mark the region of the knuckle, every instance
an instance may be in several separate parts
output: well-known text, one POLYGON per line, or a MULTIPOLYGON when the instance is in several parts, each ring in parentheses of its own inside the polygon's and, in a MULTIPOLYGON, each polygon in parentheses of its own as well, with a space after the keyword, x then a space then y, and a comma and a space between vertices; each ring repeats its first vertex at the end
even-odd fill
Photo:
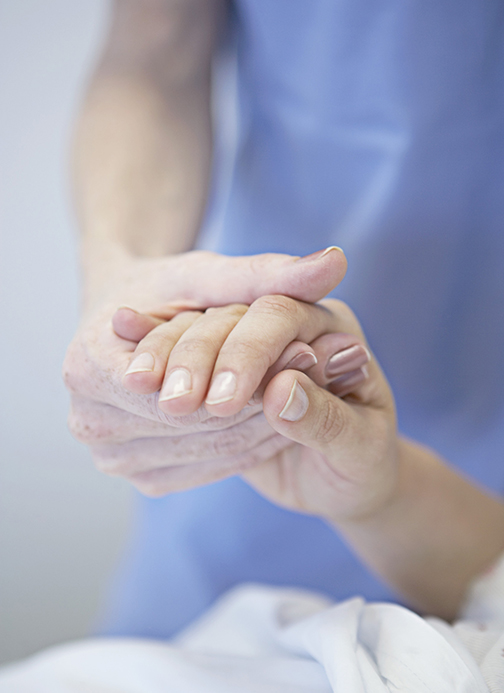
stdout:
POLYGON ((103 362, 103 352, 89 335, 81 335, 80 337, 76 337, 68 347, 64 360, 62 368, 62 375, 65 386, 72 395, 83 395, 102 385, 106 368, 103 362))
POLYGON ((217 338, 211 334, 203 335, 188 337, 174 347, 172 354, 181 353, 186 356, 199 355, 203 354, 205 355, 216 350, 217 346, 217 338))
POLYGON ((93 417, 83 413, 72 406, 67 421, 68 428, 72 436, 78 441, 87 445, 91 445, 100 443, 113 442, 114 438, 114 433, 111 427, 103 417, 93 417))
POLYGON ((292 316, 297 314, 298 308, 297 302, 293 299, 282 295, 268 295, 259 298, 252 304, 251 309, 269 315, 291 318, 292 316))
POLYGON ((250 271, 252 275, 257 275, 262 278, 265 270, 274 254, 268 253, 262 253, 264 254, 253 255, 248 257, 248 263, 250 271))
POLYGON ((199 317, 203 314, 199 311, 181 311, 168 321, 157 326, 142 339, 138 344, 134 353, 144 350, 152 350, 158 352, 163 352, 177 341, 180 329, 186 328, 199 317))
POLYGON ((345 427, 345 416, 342 407, 338 406, 337 401, 330 398, 325 398, 324 402, 319 411, 319 415, 315 429, 315 438, 323 445, 329 445, 342 433, 345 427))
POLYGON ((74 395, 79 394, 83 385, 83 379, 82 370, 79 366, 77 353, 78 349, 73 342, 68 348, 62 367, 62 377, 65 386, 70 393, 74 395))
POLYGON ((252 363, 255 368, 268 368, 270 365, 270 357, 265 348, 264 342, 261 341, 259 337, 250 337, 241 339, 238 343, 234 339, 232 343, 224 345, 221 351, 221 356, 227 359, 235 365, 235 370, 239 371, 243 367, 250 369, 252 363))

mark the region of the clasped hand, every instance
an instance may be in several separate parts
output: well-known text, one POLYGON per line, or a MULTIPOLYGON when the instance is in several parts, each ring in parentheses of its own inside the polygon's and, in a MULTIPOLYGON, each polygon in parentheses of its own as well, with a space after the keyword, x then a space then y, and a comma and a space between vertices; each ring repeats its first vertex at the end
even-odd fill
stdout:
POLYGON ((334 250, 301 260, 287 256, 256 256, 252 258, 227 258, 204 253, 190 253, 170 260, 188 263, 191 273, 180 273, 186 284, 157 294, 159 305, 141 313, 123 308, 110 317, 102 310, 79 332, 70 349, 65 364, 66 380, 72 394, 70 426, 75 437, 90 445, 97 467, 107 473, 126 477, 145 494, 159 495, 211 482, 239 472, 265 496, 284 506, 337 521, 373 512, 393 494, 397 475, 397 443, 393 399, 375 360, 370 358, 360 327, 348 307, 334 299, 311 304, 338 284, 346 267, 341 252, 334 250), (215 270, 220 263, 220 279, 211 271, 196 275, 202 261, 215 270), (240 277, 239 289, 225 280, 240 277), (272 289, 271 295, 255 295, 272 289), (206 304, 230 304, 208 308, 206 304))

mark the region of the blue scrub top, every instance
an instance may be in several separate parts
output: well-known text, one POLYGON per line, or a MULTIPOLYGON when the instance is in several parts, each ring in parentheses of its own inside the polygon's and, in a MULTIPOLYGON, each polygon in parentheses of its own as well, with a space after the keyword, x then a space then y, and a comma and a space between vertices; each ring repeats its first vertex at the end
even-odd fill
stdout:
MULTIPOLYGON (((345 249, 349 262, 348 275, 335 293, 355 310, 396 394, 401 431, 430 445, 478 481, 500 492, 504 487, 504 4, 499 0, 236 0, 240 134, 234 169, 215 249, 226 254, 240 255, 272 251, 303 255, 335 243, 345 249)), ((394 595, 361 565, 333 531, 320 520, 275 508, 236 477, 210 486, 156 500, 138 497, 135 532, 114 585, 101 633, 168 637, 197 615, 223 591, 243 580, 295 585, 323 591, 338 600, 359 593, 370 599, 395 599, 394 595)))

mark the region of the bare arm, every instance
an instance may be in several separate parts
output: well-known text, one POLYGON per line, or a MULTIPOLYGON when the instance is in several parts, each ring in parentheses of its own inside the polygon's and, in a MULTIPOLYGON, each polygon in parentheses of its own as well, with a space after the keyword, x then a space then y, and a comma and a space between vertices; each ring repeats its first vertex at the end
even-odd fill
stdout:
POLYGON ((77 125, 74 162, 77 207, 82 234, 82 255, 85 285, 85 306, 90 307, 107 292, 107 283, 133 261, 142 257, 155 257, 191 249, 200 223, 207 195, 212 147, 210 108, 211 61, 223 14, 223 3, 219 0, 116 0, 108 41, 92 81, 77 125))
MULTIPOLYGON (((144 469, 181 465, 193 461, 209 462, 209 450, 214 449, 227 476, 236 465, 271 454, 255 450, 250 435, 259 440, 272 435, 265 421, 258 435, 256 409, 250 407, 238 417, 229 417, 215 432, 204 411, 174 420, 157 407, 157 395, 133 397, 121 384, 135 345, 113 332, 111 320, 118 306, 128 304, 139 311, 174 303, 201 307, 252 302, 259 296, 280 293, 311 302, 319 300, 337 285, 345 273, 346 263, 343 252, 319 253, 320 257, 299 263, 296 257, 281 255, 232 258, 207 252, 182 252, 192 248, 206 202, 211 160, 210 86, 212 57, 224 13, 225 0, 117 0, 106 48, 93 79, 77 126, 74 157, 76 198, 82 237, 82 261, 84 273, 84 317, 69 347, 63 368, 64 378, 71 395, 70 428, 74 435, 91 447, 96 463, 100 464, 99 447, 114 446, 113 473, 127 475, 140 459, 144 469), (202 432, 209 435, 193 455, 202 432), (230 448, 229 439, 239 442, 230 448)), ((213 480, 218 477, 211 462, 213 480)))
POLYGON ((457 615, 471 581, 488 568, 504 550, 504 502, 480 489, 452 469, 432 451, 406 440, 401 440, 399 445, 400 457, 397 491, 392 501, 379 512, 356 521, 339 523, 339 528, 364 560, 423 612, 439 615, 449 620, 457 615))
MULTIPOLYGON (((327 360, 319 347, 316 351, 319 363, 306 374, 283 371, 271 381, 264 394, 263 407, 266 418, 275 431, 303 446, 290 461, 288 451, 282 453, 281 463, 275 466, 270 461, 246 471, 245 477, 261 492, 279 504, 323 517, 341 534, 364 562, 404 596, 412 605, 424 612, 451 619, 457 615, 472 580, 491 566, 504 551, 504 500, 479 487, 456 470, 431 450, 397 435, 392 394, 374 358, 366 366, 369 377, 352 389, 352 395, 342 400, 318 386, 324 383, 322 369, 327 360), (292 412, 285 413, 286 402, 291 404, 292 412)), ((338 331, 356 335, 364 341, 360 326, 347 306, 335 301, 326 301, 326 305, 339 317, 338 331)))

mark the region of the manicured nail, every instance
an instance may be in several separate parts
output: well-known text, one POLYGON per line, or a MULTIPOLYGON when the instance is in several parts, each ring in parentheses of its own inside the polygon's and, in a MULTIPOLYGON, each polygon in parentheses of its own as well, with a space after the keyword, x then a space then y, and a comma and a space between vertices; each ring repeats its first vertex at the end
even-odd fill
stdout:
POLYGON ((284 366, 284 370, 289 369, 293 369, 303 371, 317 364, 318 360, 314 353, 308 352, 305 352, 298 354, 290 361, 284 366))
POLYGON ((158 401, 161 402, 168 401, 182 396, 191 392, 192 390, 191 374, 186 369, 178 368, 171 372, 162 387, 158 401))
POLYGON ((324 250, 313 253, 306 256, 300 257, 297 261, 298 263, 305 262, 309 262, 318 260, 322 258, 332 251, 337 251, 342 253, 344 252, 340 247, 336 246, 330 246, 324 250))
POLYGON ((309 405, 309 401, 305 392, 298 382, 295 380, 288 399, 283 409, 279 414, 279 418, 292 422, 299 421, 305 414, 309 405))
POLYGON ((206 403, 211 405, 226 402, 233 398, 236 390, 236 376, 231 372, 222 372, 215 377, 211 385, 208 395, 206 399, 206 403))
POLYGON ((367 369, 365 366, 344 375, 331 382, 329 386, 330 391, 338 397, 342 397, 352 392, 355 387, 360 384, 370 376, 367 369))
POLYGON ((328 361, 325 370, 325 375, 329 378, 345 373, 356 370, 370 361, 371 357, 370 353, 364 345, 358 344, 341 351, 333 355, 328 361))
POLYGON ((148 372, 152 372, 154 368, 155 362, 154 358, 152 354, 148 352, 143 352, 137 356, 130 364, 124 375, 127 375, 135 373, 148 372))

